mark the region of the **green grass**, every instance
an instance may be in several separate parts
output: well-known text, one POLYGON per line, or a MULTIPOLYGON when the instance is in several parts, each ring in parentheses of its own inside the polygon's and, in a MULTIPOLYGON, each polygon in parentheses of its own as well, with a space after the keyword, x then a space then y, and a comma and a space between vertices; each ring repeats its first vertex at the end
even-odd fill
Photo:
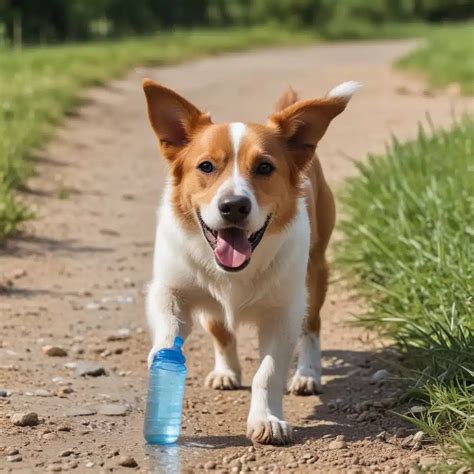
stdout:
POLYGON ((451 83, 459 83, 463 92, 474 95, 474 23, 467 23, 461 25, 436 28, 428 33, 425 45, 399 61, 398 65, 403 68, 421 72, 426 75, 431 83, 435 86, 446 86, 451 83))
POLYGON ((366 296, 370 310, 360 321, 392 338, 405 356, 404 373, 409 382, 408 396, 425 404, 428 409, 420 416, 410 416, 411 420, 437 440, 457 444, 459 457, 467 464, 474 465, 474 449, 472 433, 474 429, 474 323, 473 301, 474 289, 474 140, 474 122, 466 119, 449 132, 438 131, 429 138, 421 128, 417 140, 404 144, 393 141, 385 156, 370 156, 366 162, 357 164, 359 173, 347 182, 341 196, 346 215, 341 227, 344 236, 337 251, 338 262, 355 273, 362 294, 366 296))
POLYGON ((270 45, 295 45, 314 41, 317 35, 307 32, 292 32, 269 27, 259 28, 166 33, 152 37, 110 42, 42 48, 31 48, 20 51, 0 50, 0 241, 15 231, 17 224, 31 215, 25 206, 18 201, 15 190, 23 186, 33 170, 31 157, 34 150, 43 145, 65 113, 77 104, 82 90, 88 86, 102 83, 125 72, 135 65, 156 65, 180 61, 200 56, 270 45))

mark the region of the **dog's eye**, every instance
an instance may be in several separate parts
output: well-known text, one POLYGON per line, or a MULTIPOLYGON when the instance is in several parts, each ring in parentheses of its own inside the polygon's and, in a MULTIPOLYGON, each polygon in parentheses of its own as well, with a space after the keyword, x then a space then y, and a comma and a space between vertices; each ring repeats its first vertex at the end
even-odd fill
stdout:
POLYGON ((255 174, 258 175, 263 176, 267 176, 271 175, 274 170, 274 166, 271 164, 267 162, 260 162, 256 167, 254 171, 255 174))
POLYGON ((208 174, 214 171, 214 167, 212 163, 208 161, 204 161, 198 165, 198 169, 199 169, 203 172, 208 174))

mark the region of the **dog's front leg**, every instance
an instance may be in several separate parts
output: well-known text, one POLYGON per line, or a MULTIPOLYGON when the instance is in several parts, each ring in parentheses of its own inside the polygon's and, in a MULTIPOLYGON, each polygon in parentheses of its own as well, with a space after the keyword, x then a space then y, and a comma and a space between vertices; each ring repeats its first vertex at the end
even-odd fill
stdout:
POLYGON ((261 362, 252 382, 252 391, 251 406, 247 424, 247 435, 251 440, 263 444, 287 444, 291 439, 291 427, 283 419, 282 401, 285 390, 287 375, 297 337, 301 330, 301 326, 304 315, 304 301, 298 308, 294 306, 279 314, 274 314, 260 321, 258 328, 259 332, 260 354, 261 362))
POLYGON ((160 349, 172 346, 176 336, 180 336, 185 340, 191 331, 192 323, 189 313, 184 302, 176 290, 171 289, 160 281, 154 280, 150 285, 147 292, 146 305, 147 319, 151 335, 153 345, 148 357, 148 366, 150 367, 155 355, 160 349))

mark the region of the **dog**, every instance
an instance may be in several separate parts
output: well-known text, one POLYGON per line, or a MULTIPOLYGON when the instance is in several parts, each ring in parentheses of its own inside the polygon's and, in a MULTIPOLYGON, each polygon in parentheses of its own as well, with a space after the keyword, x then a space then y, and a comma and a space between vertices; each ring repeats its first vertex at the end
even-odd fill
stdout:
POLYGON ((239 325, 249 322, 257 327, 260 350, 260 365, 253 378, 250 409, 247 421, 247 436, 256 443, 281 445, 291 441, 291 428, 283 418, 282 399, 287 387, 287 375, 298 338, 299 350, 297 368, 288 389, 298 395, 316 394, 321 391, 320 333, 320 311, 326 295, 328 270, 325 253, 335 222, 335 203, 315 150, 332 120, 344 110, 359 84, 351 80, 334 88, 324 98, 300 101, 292 88, 285 92, 279 100, 266 125, 250 123, 213 123, 210 116, 173 91, 146 78, 143 83, 149 120, 170 171, 162 197, 156 232, 153 278, 147 290, 146 312, 153 343, 148 359, 149 366, 158 350, 172 346, 175 336, 188 337, 196 315, 213 340, 216 364, 206 379, 206 385, 215 389, 238 389, 241 384, 241 368, 238 359, 235 332, 239 325))

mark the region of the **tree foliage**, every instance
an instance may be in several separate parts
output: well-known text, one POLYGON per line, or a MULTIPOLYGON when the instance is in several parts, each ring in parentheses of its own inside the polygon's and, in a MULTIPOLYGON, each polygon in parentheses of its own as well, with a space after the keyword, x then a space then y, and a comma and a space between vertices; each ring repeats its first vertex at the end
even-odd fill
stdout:
POLYGON ((11 43, 20 32, 22 40, 29 43, 61 42, 152 33, 161 30, 179 27, 222 26, 246 26, 270 23, 296 28, 302 27, 323 29, 344 26, 352 22, 363 22, 373 24, 398 21, 420 21, 437 22, 445 20, 461 20, 474 16, 474 2, 470 0, 348 0, 341 1, 327 0, 133 0, 19 0, 0 0, 0 36, 11 43))

